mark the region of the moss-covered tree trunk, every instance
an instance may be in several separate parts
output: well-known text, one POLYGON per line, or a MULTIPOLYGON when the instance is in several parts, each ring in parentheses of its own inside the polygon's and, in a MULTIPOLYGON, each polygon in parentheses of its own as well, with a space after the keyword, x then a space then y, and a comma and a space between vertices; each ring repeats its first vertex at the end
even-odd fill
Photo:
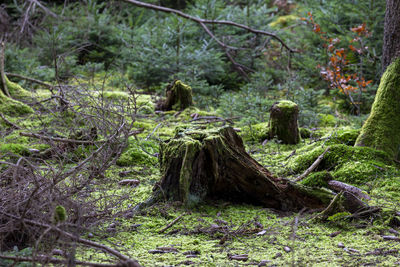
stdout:
MULTIPOLYGON (((187 205, 192 205, 207 200, 222 199, 235 202, 243 202, 261 205, 281 210, 297 210, 304 207, 317 208, 322 208, 327 206, 335 195, 331 192, 320 188, 312 188, 297 184, 285 179, 275 177, 266 169, 252 158, 245 150, 242 140, 231 126, 210 131, 182 131, 177 133, 175 137, 161 144, 160 155, 160 161, 162 176, 161 181, 155 185, 152 201, 165 200, 181 201, 187 205)), ((357 202, 351 201, 354 210, 360 208, 357 202)))
POLYGON ((192 97, 192 91, 191 87, 185 84, 179 80, 175 80, 175 81, 167 86, 166 91, 166 99, 158 103, 156 109, 158 110, 162 110, 166 111, 171 110, 182 110, 192 105, 193 104, 192 97))
POLYGON ((397 58, 386 70, 381 79, 380 83, 371 111, 370 115, 364 124, 360 133, 356 141, 356 146, 366 146, 387 152, 394 158, 399 158, 400 144, 400 58, 397 58))
POLYGON ((291 101, 283 100, 276 103, 271 107, 270 114, 270 128, 269 132, 270 138, 276 137, 284 143, 287 144, 297 144, 300 140, 300 136, 298 126, 298 116, 299 110, 297 104, 291 101))

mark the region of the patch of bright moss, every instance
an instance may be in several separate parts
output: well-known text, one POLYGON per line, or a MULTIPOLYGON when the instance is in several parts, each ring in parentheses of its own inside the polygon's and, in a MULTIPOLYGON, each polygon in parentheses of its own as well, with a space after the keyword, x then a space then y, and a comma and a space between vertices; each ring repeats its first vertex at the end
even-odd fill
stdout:
POLYGON ((319 125, 323 127, 332 127, 336 125, 337 123, 337 121, 334 115, 330 114, 319 114, 319 125))
POLYGON ((315 187, 327 187, 328 183, 327 182, 332 179, 332 176, 328 171, 324 170, 325 171, 316 172, 309 175, 303 180, 301 182, 303 185, 315 187))
POLYGON ((131 166, 147 164, 155 164, 157 161, 156 153, 158 153, 158 144, 151 140, 147 141, 141 140, 130 139, 128 148, 120 157, 116 162, 118 166, 131 166))
POLYGON ((275 29, 279 29, 284 28, 291 25, 300 19, 299 18, 299 17, 293 14, 291 14, 289 15, 280 16, 268 25, 270 26, 270 27, 275 29))
MULTIPOLYGON (((391 159, 389 155, 385 152, 366 147, 354 147, 341 144, 331 145, 330 149, 317 168, 316 171, 321 170, 330 170, 334 179, 355 184, 361 184, 375 179, 377 174, 381 173, 383 169, 392 167, 394 163, 391 159)), ((316 147, 315 148, 307 152, 300 154, 293 159, 289 166, 295 173, 301 173, 309 167, 326 148, 316 147)))
POLYGON ((244 141, 252 141, 259 142, 269 138, 269 127, 268 122, 264 122, 260 123, 243 127, 241 132, 240 133, 240 134, 244 141))
POLYGON ((17 144, 13 143, 1 144, 0 142, 0 152, 5 153, 10 153, 15 154, 19 156, 27 156, 30 154, 29 149, 26 145, 22 144, 17 144))

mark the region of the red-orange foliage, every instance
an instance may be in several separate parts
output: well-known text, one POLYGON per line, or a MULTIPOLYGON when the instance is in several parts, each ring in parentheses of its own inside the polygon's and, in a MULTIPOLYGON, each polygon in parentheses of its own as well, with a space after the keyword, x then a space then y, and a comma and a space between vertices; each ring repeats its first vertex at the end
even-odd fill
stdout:
POLYGON ((325 66, 318 65, 322 77, 329 82, 331 88, 337 89, 348 97, 352 104, 356 106, 358 110, 360 102, 355 102, 351 94, 352 93, 357 92, 360 94, 365 91, 368 84, 372 83, 372 80, 365 81, 365 79, 361 73, 357 73, 351 65, 348 59, 349 52, 360 55, 364 53, 368 50, 368 47, 363 46, 363 38, 370 36, 365 23, 351 29, 352 32, 356 34, 350 42, 351 44, 347 47, 340 47, 339 45, 341 41, 339 38, 329 38, 326 32, 321 31, 321 26, 315 22, 311 12, 308 12, 308 18, 301 18, 312 26, 313 31, 324 41, 323 45, 329 58, 328 62, 325 66))

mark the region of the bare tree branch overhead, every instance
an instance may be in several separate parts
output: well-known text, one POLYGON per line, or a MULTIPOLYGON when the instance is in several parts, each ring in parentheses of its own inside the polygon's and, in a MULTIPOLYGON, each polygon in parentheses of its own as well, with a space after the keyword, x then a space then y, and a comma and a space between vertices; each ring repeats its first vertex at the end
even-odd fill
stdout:
POLYGON ((166 7, 155 5, 134 0, 122 0, 125 2, 132 4, 136 6, 154 10, 163 12, 167 13, 171 13, 184 18, 190 20, 199 24, 209 36, 217 42, 219 46, 223 48, 227 57, 234 67, 237 72, 243 77, 247 80, 250 80, 244 68, 248 69, 241 64, 237 63, 230 52, 230 50, 237 50, 238 48, 230 46, 226 44, 217 38, 213 32, 205 24, 216 24, 232 26, 238 28, 240 28, 252 33, 260 35, 269 36, 277 41, 286 49, 291 53, 298 52, 290 47, 277 35, 273 33, 267 31, 255 29, 245 25, 231 21, 225 20, 209 20, 196 17, 190 15, 181 11, 174 9, 166 7))
MULTIPOLYGON (((245 25, 230 21, 224 20, 209 20, 198 18, 177 10, 165 7, 155 5, 134 0, 122 0, 124 1, 140 7, 142 7, 159 11, 168 13, 172 13, 195 22, 201 25, 206 31, 210 36, 210 32, 207 31, 202 24, 216 24, 227 25, 239 28, 244 29, 252 33, 257 34, 269 36, 273 38, 279 42, 284 47, 290 52, 297 52, 288 46, 280 37, 273 33, 261 30, 251 28, 245 25)), ((220 44, 220 42, 216 41, 225 48, 229 47, 228 46, 220 44)), ((216 39, 215 36, 211 35, 212 38, 216 39)))

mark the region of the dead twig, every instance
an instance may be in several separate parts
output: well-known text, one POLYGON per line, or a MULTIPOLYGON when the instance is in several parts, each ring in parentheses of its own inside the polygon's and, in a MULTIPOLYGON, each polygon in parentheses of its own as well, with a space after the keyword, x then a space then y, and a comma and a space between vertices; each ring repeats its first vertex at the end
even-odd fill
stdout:
MULTIPOLYGON (((0 255, 0 258, 6 260, 10 260, 16 262, 20 262, 49 263, 58 264, 66 266, 68 264, 68 260, 46 256, 44 255, 33 257, 22 257, 12 256, 0 255)), ((74 263, 80 265, 84 266, 97 267, 115 267, 118 265, 114 264, 104 264, 81 261, 75 260, 74 263)))
POLYGON ((162 229, 158 231, 158 233, 162 233, 164 232, 175 224, 185 215, 187 214, 185 213, 183 214, 182 214, 176 218, 171 222, 163 228, 162 229))
POLYGON ((329 151, 330 147, 329 147, 325 149, 325 150, 315 161, 305 172, 296 178, 295 179, 294 181, 297 182, 302 180, 310 174, 320 163, 327 152, 329 151))
POLYGON ((3 113, 0 113, 0 116, 6 124, 18 130, 22 129, 21 127, 8 120, 3 113))
POLYGON ((42 81, 29 77, 28 77, 18 74, 6 72, 4 73, 9 77, 13 77, 17 78, 31 82, 36 83, 40 85, 44 86, 48 88, 53 88, 57 86, 52 85, 42 81))
POLYGON ((10 218, 23 221, 25 223, 37 226, 43 228, 51 228, 51 230, 57 232, 62 235, 76 242, 78 242, 84 245, 98 249, 99 249, 112 255, 116 257, 122 261, 132 263, 136 263, 136 265, 127 265, 132 267, 136 266, 140 266, 137 262, 131 259, 127 256, 121 253, 114 249, 99 243, 89 240, 78 237, 75 235, 65 231, 55 226, 50 225, 45 223, 43 223, 28 219, 20 218, 11 214, 10 214, 0 211, 0 213, 10 218))

